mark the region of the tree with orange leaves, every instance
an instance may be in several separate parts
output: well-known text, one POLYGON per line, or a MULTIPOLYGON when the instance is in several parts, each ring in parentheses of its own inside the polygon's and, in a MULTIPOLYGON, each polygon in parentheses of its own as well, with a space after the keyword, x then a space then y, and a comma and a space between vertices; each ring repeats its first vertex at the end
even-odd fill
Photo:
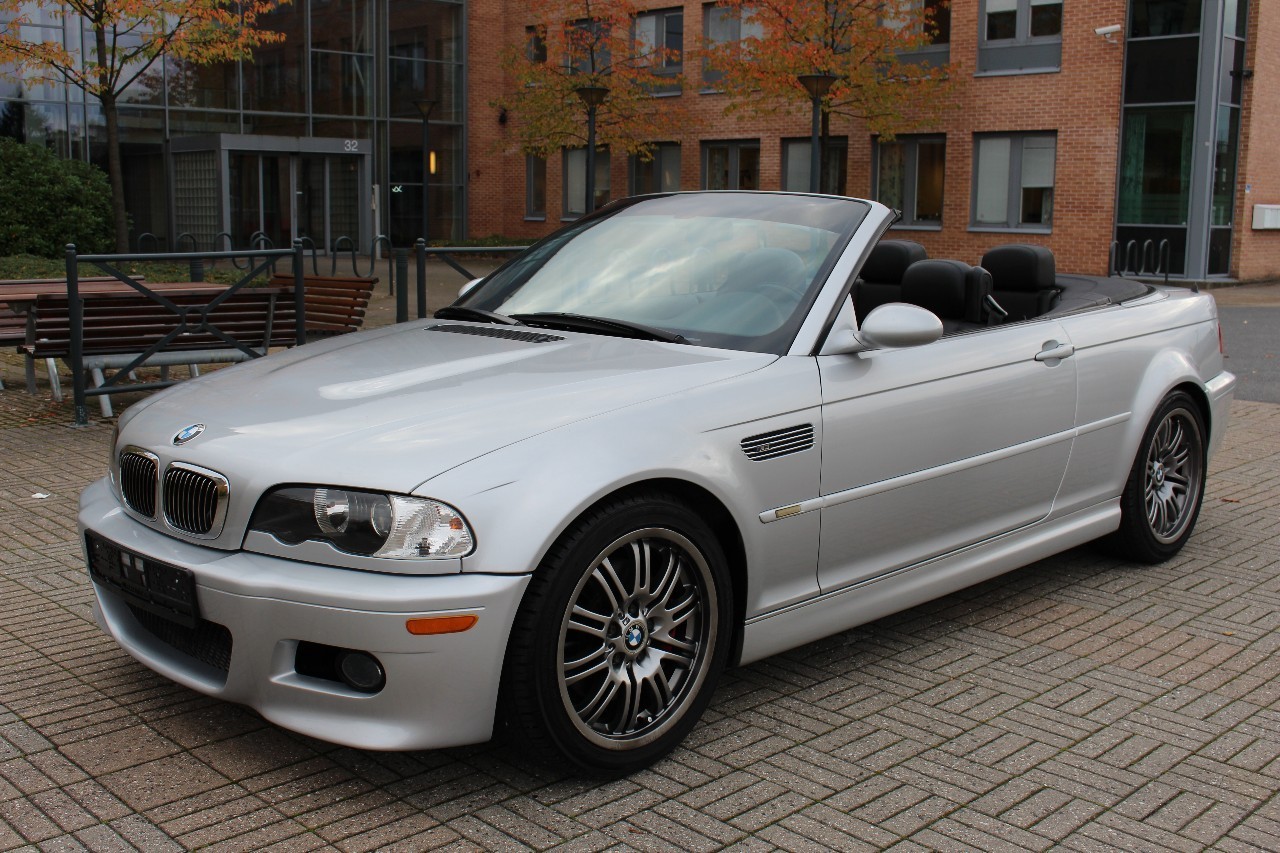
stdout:
POLYGON ((938 31, 938 12, 946 13, 945 2, 930 0, 718 0, 724 15, 740 22, 741 39, 707 42, 702 51, 703 67, 721 77, 716 85, 732 97, 725 111, 767 113, 811 102, 812 96, 800 80, 806 74, 833 78, 828 92, 820 99, 824 140, 829 116, 838 115, 864 121, 871 132, 887 136, 931 118, 946 105, 942 90, 949 84, 947 67, 919 61, 912 53, 931 44, 938 31))
POLYGON ((599 144, 630 154, 648 155, 652 141, 669 133, 669 127, 684 114, 678 100, 658 96, 682 91, 681 50, 667 46, 636 18, 644 14, 632 0, 528 0, 528 43, 505 50, 502 61, 510 89, 492 105, 513 113, 518 146, 523 152, 545 157, 561 149, 587 144, 586 105, 578 89, 606 89, 603 102, 597 107, 596 122, 599 144))
POLYGON ((259 18, 289 0, 35 0, 0 0, 0 64, 14 64, 31 80, 68 84, 99 100, 106 128, 108 162, 117 251, 128 252, 128 228, 121 168, 118 98, 163 55, 198 64, 249 59, 255 46, 282 41, 284 34, 258 29, 259 18), (30 23, 29 13, 35 8, 51 19, 78 15, 94 42, 82 52, 58 42, 24 40, 20 27, 30 23))

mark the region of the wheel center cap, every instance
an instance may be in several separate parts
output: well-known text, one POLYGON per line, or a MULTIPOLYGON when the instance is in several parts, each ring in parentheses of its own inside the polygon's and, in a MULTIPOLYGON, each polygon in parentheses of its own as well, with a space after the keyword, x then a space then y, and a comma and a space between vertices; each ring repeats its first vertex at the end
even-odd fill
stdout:
POLYGON ((623 641, 628 651, 637 651, 642 648, 647 639, 647 632, 641 622, 637 621, 624 628, 623 641))
POLYGON ((1154 467, 1153 476, 1154 481, 1157 486, 1163 485, 1166 477, 1165 469, 1163 465, 1157 463, 1154 467))

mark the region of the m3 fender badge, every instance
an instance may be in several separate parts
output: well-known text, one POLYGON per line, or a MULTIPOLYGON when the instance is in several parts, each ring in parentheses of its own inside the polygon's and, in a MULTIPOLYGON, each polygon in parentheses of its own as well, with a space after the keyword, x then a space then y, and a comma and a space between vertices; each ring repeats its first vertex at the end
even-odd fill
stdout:
POLYGON ((176 433, 172 440, 173 445, 180 446, 192 440, 200 435, 205 429, 205 424, 197 423, 185 427, 176 433))

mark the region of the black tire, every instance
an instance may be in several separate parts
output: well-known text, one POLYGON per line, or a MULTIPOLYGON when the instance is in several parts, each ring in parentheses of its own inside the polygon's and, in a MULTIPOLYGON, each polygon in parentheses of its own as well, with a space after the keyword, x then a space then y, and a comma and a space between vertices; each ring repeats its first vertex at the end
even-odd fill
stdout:
POLYGON ((1174 392, 1164 399, 1148 424, 1121 498, 1122 519, 1120 527, 1110 540, 1120 555, 1135 561, 1152 564, 1165 561, 1178 553, 1192 533, 1202 503, 1207 465, 1207 434, 1202 413, 1195 401, 1185 392, 1174 392))
POLYGON ((534 574, 515 618, 503 670, 500 711, 507 733, 522 750, 531 748, 561 767, 566 759, 576 770, 611 778, 646 767, 676 747, 700 718, 727 659, 732 608, 730 583, 723 552, 710 528, 686 507, 661 493, 646 493, 618 500, 591 511, 561 536, 534 574))

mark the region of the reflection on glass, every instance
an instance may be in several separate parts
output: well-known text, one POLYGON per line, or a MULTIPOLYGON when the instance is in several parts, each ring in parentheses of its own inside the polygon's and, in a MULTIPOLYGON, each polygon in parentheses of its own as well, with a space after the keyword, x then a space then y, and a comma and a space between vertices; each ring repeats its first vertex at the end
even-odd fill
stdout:
POLYGON ((1030 35, 1034 37, 1057 36, 1061 34, 1062 26, 1062 0, 1031 0, 1030 21, 1030 35))
POLYGON ((988 41, 1011 39, 1015 38, 1017 34, 1016 26, 1017 18, 1017 0, 986 0, 985 4, 986 12, 986 21, 985 36, 988 41))
MULTIPOLYGON (((1130 38, 1192 34, 1199 34, 1200 26, 1202 0, 1131 0, 1129 34, 1130 38)), ((1229 6, 1235 0, 1228 0, 1229 6)))
POLYGON ((1008 188, 1010 169, 1011 140, 1005 137, 978 139, 977 177, 975 221, 980 224, 1002 225, 1007 223, 1008 213, 1008 188))
POLYGON ((896 142, 883 142, 879 145, 876 198, 883 204, 896 210, 902 210, 904 206, 905 190, 905 143, 896 142))
POLYGON ((917 180, 915 221, 940 223, 942 218, 943 191, 945 164, 945 142, 941 140, 923 140, 918 143, 917 162, 917 180))
POLYGON ((1193 145, 1194 107, 1188 107, 1126 109, 1123 122, 1118 222, 1136 224, 1187 224, 1193 145))
POLYGON ((1212 226, 1230 226, 1233 221, 1238 146, 1239 108, 1228 105, 1218 105, 1217 136, 1215 147, 1213 191, 1212 226))

